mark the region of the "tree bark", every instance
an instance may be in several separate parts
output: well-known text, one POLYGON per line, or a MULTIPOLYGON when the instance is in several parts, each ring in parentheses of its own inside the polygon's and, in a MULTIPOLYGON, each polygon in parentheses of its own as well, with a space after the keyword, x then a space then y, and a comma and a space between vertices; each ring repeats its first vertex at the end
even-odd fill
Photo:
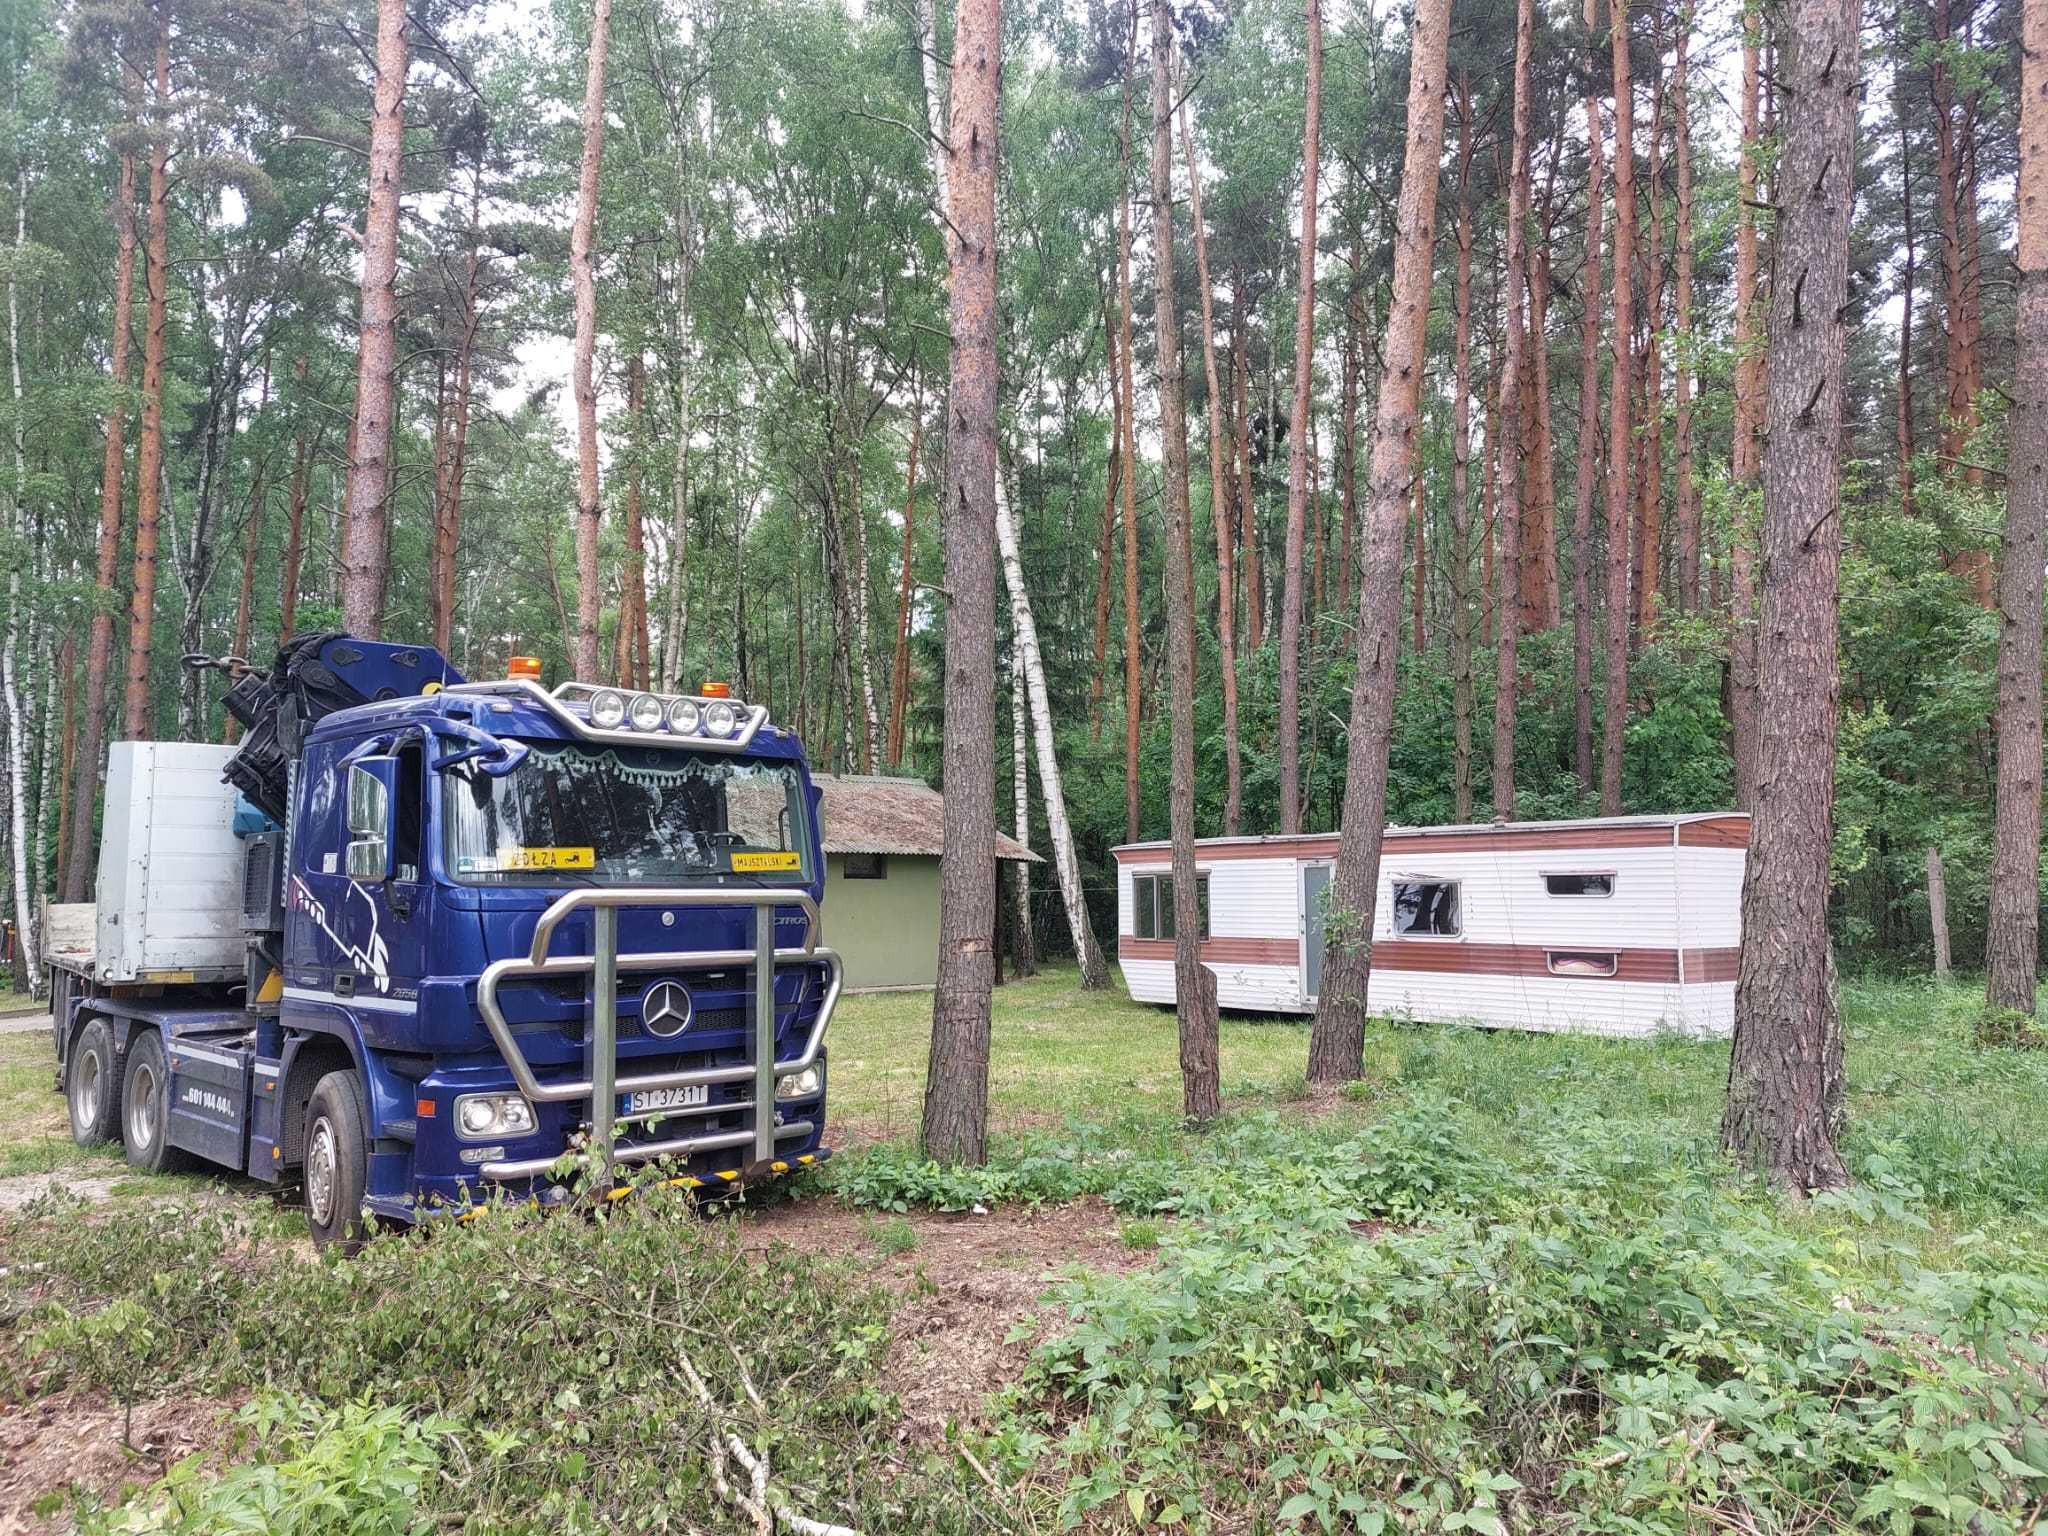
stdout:
POLYGON ((1645 643, 1657 620, 1662 586, 1662 353, 1664 266, 1663 245, 1662 155, 1666 99, 1660 52, 1651 85, 1653 111, 1647 156, 1648 185, 1646 243, 1641 255, 1645 276, 1643 315, 1644 338, 1637 381, 1642 391, 1639 446, 1641 470, 1636 487, 1639 500, 1634 622, 1645 643))
POLYGON ((1758 0, 1745 7, 1742 60, 1733 341, 1735 357, 1731 476, 1736 489, 1734 525, 1730 536, 1730 720, 1735 800, 1745 810, 1755 809, 1761 732, 1755 564, 1757 499, 1760 487, 1764 368, 1756 331, 1759 261, 1756 211, 1762 143, 1759 129, 1761 6, 1758 0))
POLYGON ((1301 831, 1300 738, 1300 638, 1303 605, 1302 582, 1307 504, 1309 421, 1313 372, 1316 241, 1322 66, 1322 21, 1320 0, 1307 0, 1307 93, 1303 148, 1303 174, 1291 429, 1289 435, 1289 487, 1279 640, 1278 754, 1280 833, 1293 836, 1301 831))
POLYGON ((1827 924, 1839 696, 1837 590, 1843 538, 1839 513, 1849 245, 1857 87, 1859 0, 1791 0, 1776 79, 1787 99, 1769 335, 1771 354, 1764 473, 1765 487, 1762 712, 1767 723, 1743 896, 1743 935, 1723 1144, 1732 1155, 1795 1191, 1829 1188, 1847 1180, 1834 1140, 1842 1045, 1827 924))
POLYGON ((611 0, 592 0, 591 28, 582 116, 582 142, 576 210, 571 230, 570 261, 575 317, 572 374, 577 423, 578 466, 576 537, 577 601, 574 664, 576 677, 595 680, 600 676, 599 637, 600 612, 599 551, 601 512, 594 362, 597 324, 593 250, 603 147, 605 79, 611 0))
POLYGON ((2019 290, 2010 473, 2007 478, 2007 518, 1999 575, 2000 624, 1995 852, 1986 943, 1987 1005, 2032 1014, 2036 1010, 2039 948, 2043 743, 2042 705, 2044 525, 2048 525, 2048 9, 2037 3, 2023 8, 2022 79, 2017 189, 2019 290))
MULTIPOLYGON (((1208 263, 1200 168, 1184 103, 1180 123, 1189 181, 1192 226, 1201 307, 1203 358, 1208 405, 1209 476, 1218 572, 1218 632, 1226 774, 1224 836, 1238 836, 1242 810, 1242 771, 1238 713, 1234 549, 1228 506, 1226 443, 1228 416, 1221 388, 1215 350, 1212 280, 1208 263)), ((1349 568, 1347 559, 1345 581, 1348 589, 1349 568)))
MULTIPOLYGON (((281 597, 279 637, 280 645, 291 638, 294 631, 302 562, 304 519, 308 496, 313 447, 302 421, 294 435, 294 459, 288 499, 288 524, 281 579, 281 597)), ((295 366, 295 378, 302 387, 307 369, 307 357, 302 353, 295 366)))
POLYGON ((1917 246, 1914 212, 1914 182, 1909 125, 1909 103, 1904 93, 1895 91, 1900 163, 1903 258, 1897 376, 1896 450, 1898 457, 1898 481, 1901 511, 1909 517, 1913 514, 1915 435, 1913 382, 1912 378, 1913 312, 1916 298, 1917 246))
POLYGON ((1357 424, 1360 377, 1366 345, 1365 285, 1361 260, 1362 235, 1358 221, 1354 220, 1350 258, 1350 290, 1346 303, 1341 410, 1343 449, 1342 512, 1339 558, 1339 612, 1349 611, 1352 602, 1357 532, 1357 424))
MULTIPOLYGON (((1595 789, 1592 663, 1593 640, 1592 581, 1594 501, 1600 461, 1598 442, 1601 261, 1603 237, 1603 130, 1597 94, 1587 94, 1582 103, 1587 123, 1589 172, 1584 259, 1581 278, 1580 369, 1573 532, 1574 766, 1583 791, 1589 794, 1595 789)), ((1585 19, 1589 34, 1596 24, 1597 0, 1585 0, 1585 19)))
MULTIPOLYGON (((8 611, 0 654, 0 690, 4 695, 13 907, 19 943, 19 959, 32 996, 41 997, 44 983, 39 948, 40 885, 32 876, 27 825, 27 765, 29 730, 17 668, 22 627, 21 566, 25 562, 18 558, 9 564, 8 611)), ((26 155, 16 155, 15 226, 12 257, 6 272, 8 346, 12 402, 12 469, 9 529, 18 549, 26 548, 32 532, 27 508, 26 419, 19 322, 20 275, 26 268, 28 183, 26 155)), ((19 108, 18 81, 11 106, 19 108)), ((33 656, 33 631, 28 642, 33 656)))
POLYGON ((1135 67, 1138 0, 1131 0, 1125 70, 1120 147, 1122 165, 1119 208, 1120 360, 1123 401, 1123 566, 1125 705, 1125 781, 1126 841, 1136 842, 1139 836, 1139 769, 1141 670, 1139 607, 1139 552, 1135 491, 1138 463, 1135 446, 1136 402, 1132 345, 1131 198, 1132 77, 1135 67))
POLYGON ((1460 822, 1471 820, 1473 796, 1473 650, 1475 619, 1472 589, 1472 523, 1470 501, 1471 426, 1471 283, 1474 232, 1471 180, 1475 125, 1469 73, 1462 69, 1452 94, 1458 123, 1454 357, 1450 579, 1453 700, 1453 820, 1460 822))
MULTIPOLYGON (((1155 316, 1168 543, 1166 571, 1172 779, 1169 799, 1175 923, 1175 978, 1184 1115, 1199 1124, 1221 1112, 1215 978, 1201 960, 1201 904, 1195 850, 1194 670, 1196 649, 1189 472, 1174 263, 1172 204, 1173 21, 1170 0, 1153 0, 1151 38, 1152 152, 1150 166, 1154 222, 1155 316)), ((1311 122, 1316 109, 1318 0, 1309 0, 1311 37, 1311 122)), ((1312 248, 1313 211, 1306 215, 1312 248)), ((1292 575, 1299 600, 1299 570, 1292 575)), ((1292 539, 1299 555, 1299 529, 1292 539)))
POLYGON ((1947 911, 1945 875, 1939 848, 1930 844, 1926 852, 1927 884, 1931 936, 1934 955, 1934 975, 1938 981, 1947 982, 1951 974, 1951 950, 1947 911))
POLYGON ((995 905, 994 709, 995 553, 997 542, 996 178, 999 153, 1001 0, 961 0, 956 17, 947 145, 951 356, 945 556, 948 589, 943 753, 944 815, 939 947, 930 1060, 920 1131, 922 1151, 942 1163, 978 1165, 986 1159, 995 905))
POLYGON ((1426 603, 1427 542, 1425 484, 1422 476, 1416 475, 1413 489, 1411 597, 1411 639, 1414 652, 1419 658, 1427 648, 1426 603))
POLYGON ((108 720, 108 676, 113 666, 115 584, 120 551, 125 472, 125 438, 133 285, 136 245, 135 211, 137 168, 133 152, 123 152, 113 214, 117 240, 110 373, 113 398, 105 417, 105 436, 95 570, 95 603, 89 636, 80 771, 76 773, 66 827, 58 901, 72 904, 88 899, 94 879, 92 832, 108 720))
MULTIPOLYGON (((1014 839, 1022 846, 1029 847, 1031 839, 1025 684, 1013 633, 1013 651, 1010 684, 1012 724, 1012 775, 1014 839)), ((1016 906, 1012 944, 1015 974, 1020 978, 1036 973, 1036 961, 1032 919, 1030 865, 1018 862, 1013 874, 1013 897, 1016 906)))
MULTIPOLYGON (((1950 0, 1934 0, 1934 52, 1930 82, 1937 153, 1937 206, 1942 229, 1944 317, 1944 411, 1940 445, 1944 463, 1953 466, 1969 457, 1969 444, 1980 423, 1977 401, 1979 389, 1978 340, 1981 318, 1974 140, 1978 107, 1974 92, 1958 102, 1956 81, 1945 50, 1957 40, 1950 0)), ((1984 607, 1993 605, 1993 582, 1990 558, 1982 548, 1968 547, 1955 550, 1949 563, 1984 607)), ((1966 470, 1965 483, 1978 483, 1980 473, 1966 470)))
POLYGON ((164 458, 163 401, 168 285, 168 251, 170 120, 169 14, 157 7, 153 74, 152 127, 145 263, 146 302, 137 465, 137 501, 125 685, 123 735, 130 740, 152 737, 150 670, 164 458))
POLYGON ((1521 535, 1522 478, 1520 467, 1524 402, 1523 381, 1525 336, 1522 312, 1527 267, 1526 236, 1530 213, 1530 128, 1532 105, 1533 0, 1517 0, 1513 122, 1506 249, 1507 298, 1502 372, 1502 425, 1498 523, 1501 566, 1519 596, 1511 602, 1504 590, 1498 631, 1492 753, 1493 814, 1496 821, 1515 820, 1515 746, 1518 693, 1518 643, 1522 625, 1519 581, 1523 566, 1521 535))
POLYGON ((397 402, 397 267, 403 181, 404 108, 410 23, 406 0, 376 0, 378 17, 374 99, 369 138, 368 201, 364 229, 357 384, 339 561, 343 625, 361 639, 379 637, 388 564, 386 520, 392 431, 397 402))
MULTIPOLYGON (((644 437, 645 360, 636 342, 627 360, 627 404, 632 455, 626 466, 626 484, 623 528, 625 552, 619 624, 625 661, 620 678, 621 686, 643 688, 651 687, 648 653, 649 633, 646 596, 646 549, 642 495, 643 472, 640 458, 644 437)), ((736 584, 744 591, 745 582, 736 584)))
POLYGON ((1613 293, 1609 431, 1605 511, 1607 558, 1605 617, 1605 708, 1601 760, 1601 812, 1609 816, 1620 814, 1622 806, 1622 760, 1627 709, 1631 504, 1628 468, 1632 443, 1632 271, 1635 218, 1632 89, 1626 0, 1610 0, 1610 36, 1615 102, 1613 293))
POLYGON ((1445 64, 1451 0, 1418 0, 1412 37, 1406 124, 1407 141, 1397 214, 1391 304, 1384 336, 1384 371, 1377 403, 1357 631, 1357 660, 1347 747, 1347 779, 1320 1000, 1309 1048, 1308 1079, 1319 1084, 1349 1080, 1361 1075, 1373 922, 1386 811, 1388 756, 1395 698, 1403 523, 1415 466, 1443 131, 1445 64))
POLYGON ((1246 643, 1255 652, 1263 645, 1263 594, 1248 403, 1249 362, 1247 334, 1249 316, 1242 270, 1233 269, 1232 286, 1233 299, 1232 368, 1236 426, 1236 449, 1238 465, 1239 533, 1242 543, 1246 614, 1246 643))
POLYGON ((1694 280, 1693 231, 1693 172, 1690 128, 1689 71, 1692 11, 1689 5, 1679 9, 1672 86, 1676 172, 1676 206, 1675 243, 1676 285, 1674 397, 1674 459, 1678 602, 1683 611, 1696 614, 1701 604, 1702 529, 1700 500, 1693 469, 1693 322, 1694 280))

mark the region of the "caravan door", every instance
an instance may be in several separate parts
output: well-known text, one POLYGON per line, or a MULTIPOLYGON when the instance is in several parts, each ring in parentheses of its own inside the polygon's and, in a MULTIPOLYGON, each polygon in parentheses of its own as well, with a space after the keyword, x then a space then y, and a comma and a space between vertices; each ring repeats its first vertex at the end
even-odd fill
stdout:
POLYGON ((1319 1000, 1321 973, 1326 945, 1326 921, 1330 887, 1333 876, 1333 863, 1324 861, 1303 863, 1299 867, 1301 910, 1301 949, 1300 970, 1303 1004, 1311 1007, 1319 1000))

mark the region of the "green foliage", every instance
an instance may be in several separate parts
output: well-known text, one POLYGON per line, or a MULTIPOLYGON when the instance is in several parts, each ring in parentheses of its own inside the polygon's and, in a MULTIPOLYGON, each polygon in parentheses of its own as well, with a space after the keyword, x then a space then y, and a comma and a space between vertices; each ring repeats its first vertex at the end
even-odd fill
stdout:
POLYGON ((2048 1045, 2048 1032, 2044 1032, 2037 1018, 2020 1010, 1985 1006, 1973 1019, 1971 1025, 1972 1040, 1981 1049, 2037 1049, 2048 1045))
MULTIPOLYGON (((81 1536, 208 1536, 231 1531, 265 1532, 267 1536, 423 1536, 436 1528, 426 1494, 443 1461, 442 1442, 458 1432, 454 1421, 432 1416, 413 1421, 401 1409, 354 1401, 333 1410, 302 1400, 266 1394, 237 1415, 258 1458, 209 1477, 201 1457, 186 1458, 124 1508, 89 1512, 79 1525, 81 1536)), ((499 1443, 489 1454, 505 1455, 516 1441, 486 1434, 499 1443)))

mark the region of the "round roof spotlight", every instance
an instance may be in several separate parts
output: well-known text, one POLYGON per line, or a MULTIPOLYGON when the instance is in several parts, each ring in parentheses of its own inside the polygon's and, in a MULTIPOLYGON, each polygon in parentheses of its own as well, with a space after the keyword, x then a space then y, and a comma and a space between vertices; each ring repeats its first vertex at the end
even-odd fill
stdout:
POLYGON ((678 699, 669 706, 668 717, 671 730, 678 734, 693 735, 699 731, 703 723, 703 712, 700 704, 688 699, 678 699))
POLYGON ((589 703, 589 720, 594 727, 604 730, 619 729, 624 722, 627 713, 625 699, 618 692, 608 689, 601 689, 591 695, 589 703))
POLYGON ((733 735, 737 726, 737 712, 729 702, 717 699, 705 708, 705 727, 708 733, 715 737, 726 738, 733 735))
POLYGON ((629 705, 629 715, 632 726, 639 731, 655 731, 661 726, 664 712, 661 700, 650 694, 642 693, 634 696, 629 705))

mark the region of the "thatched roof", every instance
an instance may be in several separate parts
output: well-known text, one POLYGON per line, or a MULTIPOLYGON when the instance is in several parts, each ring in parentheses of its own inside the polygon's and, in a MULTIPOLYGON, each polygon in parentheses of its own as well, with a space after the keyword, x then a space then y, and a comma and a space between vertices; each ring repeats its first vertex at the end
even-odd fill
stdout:
MULTIPOLYGON (((822 794, 823 848, 827 854, 861 853, 938 857, 943 849, 943 801, 941 795, 919 779, 866 775, 812 775, 822 794)), ((996 837, 997 858, 1015 862, 1042 862, 1039 855, 999 832, 996 837)))

